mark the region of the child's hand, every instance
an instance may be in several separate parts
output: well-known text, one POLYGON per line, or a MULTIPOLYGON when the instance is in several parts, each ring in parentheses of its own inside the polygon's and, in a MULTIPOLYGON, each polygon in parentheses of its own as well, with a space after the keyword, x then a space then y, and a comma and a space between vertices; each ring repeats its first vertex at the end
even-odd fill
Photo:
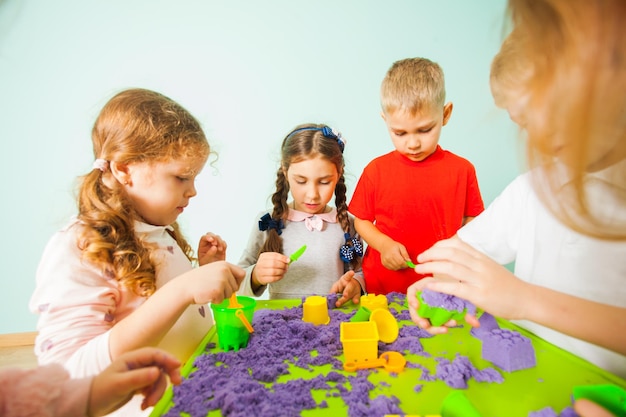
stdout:
POLYGON ((426 285, 428 282, 433 281, 433 278, 423 278, 410 286, 407 290, 407 300, 409 307, 409 311, 412 321, 418 325, 421 328, 432 334, 442 334, 447 333, 449 327, 453 327, 457 325, 456 320, 452 319, 447 322, 442 326, 437 327, 432 325, 429 319, 420 317, 418 314, 419 304, 419 299, 417 295, 426 285))
POLYGON ((332 294, 340 293, 343 295, 336 301, 336 307, 340 307, 349 300, 352 299, 353 304, 357 304, 359 302, 361 294, 361 287, 357 280, 353 278, 354 274, 354 271, 348 271, 336 282, 332 285, 330 292, 332 294))
POLYGON ((125 404, 137 393, 141 393, 144 397, 142 404, 142 409, 155 405, 161 397, 168 385, 167 378, 174 384, 181 383, 180 366, 180 361, 165 351, 150 347, 146 347, 122 354, 101 373, 93 378, 90 398, 88 400, 88 416, 101 416, 110 413, 125 404))
POLYGON ((403 269, 408 267, 406 261, 411 259, 404 245, 398 242, 391 240, 382 247, 380 252, 381 258, 381 262, 384 267, 390 270, 398 270, 403 269))
POLYGON ((574 409, 579 416, 584 417, 615 417, 612 413, 608 411, 604 408, 597 404, 589 400, 585 399, 578 399, 574 404, 574 409))
POLYGON ((199 265, 204 265, 209 263, 226 259, 226 255, 227 243, 219 236, 212 233, 207 233, 200 238, 198 249, 198 261, 199 265))
POLYGON ((276 282, 282 279, 288 268, 290 260, 289 257, 277 252, 263 252, 259 257, 252 273, 253 284, 257 286, 263 286, 273 282, 276 282))
POLYGON ((418 256, 418 264, 414 270, 421 274, 432 274, 435 280, 422 280, 427 287, 432 290, 456 296, 466 300, 495 316, 501 317, 509 320, 516 319, 524 319, 526 315, 524 309, 529 307, 533 299, 532 286, 520 280, 504 267, 462 241, 455 237, 438 242, 432 247, 418 256))
POLYGON ((245 271, 240 267, 224 261, 217 261, 193 269, 180 277, 185 279, 181 284, 184 290, 188 294, 191 304, 220 303, 237 291, 245 276, 245 271))

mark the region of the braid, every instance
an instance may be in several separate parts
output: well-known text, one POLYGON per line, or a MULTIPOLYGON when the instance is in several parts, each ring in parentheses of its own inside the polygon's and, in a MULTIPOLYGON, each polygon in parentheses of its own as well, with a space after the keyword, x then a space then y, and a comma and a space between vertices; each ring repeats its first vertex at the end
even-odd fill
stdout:
POLYGON ((346 200, 346 191, 345 180, 343 175, 341 175, 337 183, 335 190, 335 204, 337 211, 337 221, 341 224, 342 228, 345 233, 350 233, 350 225, 348 215, 346 200))
MULTIPOLYGON (((337 219, 341 226, 344 232, 351 236, 352 235, 352 231, 350 227, 350 222, 348 214, 348 209, 346 201, 346 188, 344 175, 342 173, 337 183, 335 191, 335 204, 337 211, 337 219)), ((354 270, 358 269, 362 259, 356 255, 349 264, 350 268, 354 270)))
MULTIPOLYGON (((287 202, 289 190, 289 187, 282 168, 278 168, 275 186, 276 184, 276 189, 271 199, 273 204, 272 219, 282 219, 284 223, 287 217, 288 209, 287 202)), ((283 241, 277 230, 271 228, 267 230, 267 237, 259 253, 270 252, 275 252, 282 253, 283 249, 283 241)))

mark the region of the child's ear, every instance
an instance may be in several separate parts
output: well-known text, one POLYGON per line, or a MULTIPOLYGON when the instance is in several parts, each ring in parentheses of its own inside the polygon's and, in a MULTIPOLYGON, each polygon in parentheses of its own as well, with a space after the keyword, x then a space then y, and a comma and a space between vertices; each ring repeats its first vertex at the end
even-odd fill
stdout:
POLYGON ((131 177, 129 168, 127 164, 119 163, 111 160, 110 165, 111 172, 113 176, 120 184, 127 185, 131 183, 131 177))
POLYGON ((384 112, 385 111, 381 111, 381 113, 380 114, 384 122, 386 123, 386 116, 384 112))
POLYGON ((453 106, 452 102, 449 102, 444 105, 443 114, 443 119, 442 126, 445 126, 449 120, 452 113, 453 107, 453 106))

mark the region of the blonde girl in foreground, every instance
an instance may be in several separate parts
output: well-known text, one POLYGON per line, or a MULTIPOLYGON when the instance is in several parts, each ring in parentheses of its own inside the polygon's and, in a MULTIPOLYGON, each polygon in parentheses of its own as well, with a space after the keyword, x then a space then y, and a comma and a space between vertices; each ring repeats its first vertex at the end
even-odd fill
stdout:
MULTIPOLYGON (((412 309, 417 308, 416 292, 425 287, 464 298, 493 314, 508 319, 532 322, 554 332, 595 345, 616 353, 614 363, 624 365, 626 352, 626 309, 624 292, 626 276, 626 252, 625 248, 626 236, 626 115, 626 32, 621 28, 626 16, 626 3, 619 0, 603 0, 591 2, 580 0, 509 0, 509 6, 514 28, 503 48, 516 50, 516 61, 532 70, 519 79, 520 107, 512 112, 508 104, 502 103, 525 131, 531 168, 530 185, 544 207, 569 230, 617 251, 609 268, 613 279, 607 283, 605 274, 599 269, 587 274, 570 274, 554 259, 544 272, 542 281, 528 282, 512 274, 483 253, 457 238, 442 241, 418 256, 416 272, 433 274, 434 278, 421 281, 408 288, 408 296, 412 309), (565 288, 552 286, 557 280, 568 281, 565 288), (593 284, 599 277, 604 281, 595 288, 593 284)), ((598 261, 590 251, 580 251, 576 260, 583 265, 598 261)), ((412 320, 434 333, 445 332, 444 328, 434 328, 412 311, 412 320)), ((582 400, 575 406, 580 414, 603 413, 599 410, 583 409, 594 406, 582 400)), ((468 226, 468 231, 480 224, 480 218, 468 226)), ((549 242, 538 240, 535 244, 549 247, 549 242)), ((461 239, 467 238, 463 229, 458 233, 461 239)))

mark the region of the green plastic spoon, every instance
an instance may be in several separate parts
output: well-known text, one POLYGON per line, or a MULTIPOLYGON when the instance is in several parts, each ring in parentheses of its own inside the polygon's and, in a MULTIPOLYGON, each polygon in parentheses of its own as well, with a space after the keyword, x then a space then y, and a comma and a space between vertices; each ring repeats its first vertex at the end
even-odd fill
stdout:
POLYGON ((290 260, 289 264, 299 259, 299 258, 305 251, 307 247, 308 246, 304 245, 288 257, 290 258, 290 260))

